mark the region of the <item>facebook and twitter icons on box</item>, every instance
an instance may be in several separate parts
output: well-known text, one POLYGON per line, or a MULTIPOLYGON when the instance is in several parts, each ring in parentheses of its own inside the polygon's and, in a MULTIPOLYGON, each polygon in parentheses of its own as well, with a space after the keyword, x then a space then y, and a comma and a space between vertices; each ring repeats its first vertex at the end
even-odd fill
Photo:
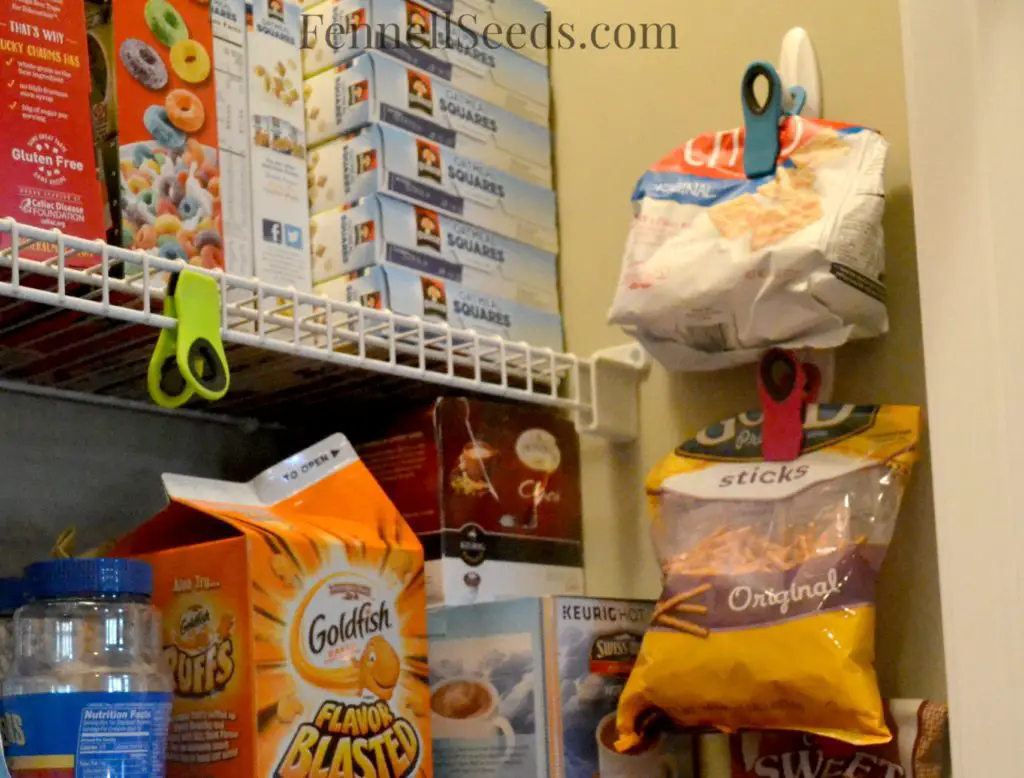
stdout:
POLYGON ((302 250, 303 246, 302 231, 300 227, 272 220, 263 219, 263 240, 267 242, 285 246, 289 248, 302 250))

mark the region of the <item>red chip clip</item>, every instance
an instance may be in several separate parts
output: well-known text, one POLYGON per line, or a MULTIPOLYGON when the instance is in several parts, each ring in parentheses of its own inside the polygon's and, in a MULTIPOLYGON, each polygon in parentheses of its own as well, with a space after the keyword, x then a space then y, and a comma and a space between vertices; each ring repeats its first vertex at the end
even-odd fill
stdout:
POLYGON ((802 450, 804 406, 806 401, 815 399, 820 385, 820 373, 815 369, 809 373, 794 352, 773 348, 765 354, 760 363, 758 385, 763 411, 762 440, 762 454, 765 461, 784 462, 793 461, 799 457, 802 450))

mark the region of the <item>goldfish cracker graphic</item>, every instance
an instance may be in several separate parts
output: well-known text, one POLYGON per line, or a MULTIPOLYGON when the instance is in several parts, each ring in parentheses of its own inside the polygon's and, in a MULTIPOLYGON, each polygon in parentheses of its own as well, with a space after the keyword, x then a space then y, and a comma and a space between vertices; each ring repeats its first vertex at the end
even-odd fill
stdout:
POLYGON ((374 636, 368 643, 359 661, 359 693, 365 691, 373 694, 385 701, 390 701, 400 676, 400 659, 397 653, 388 642, 379 636, 374 636))
POLYGON ((171 503, 156 517, 119 543, 118 553, 146 558, 158 572, 157 596, 164 613, 165 656, 175 670, 176 691, 168 771, 169 778, 427 778, 432 775, 427 675, 426 606, 422 547, 343 436, 335 435, 269 469, 246 485, 175 476, 164 476, 171 503))

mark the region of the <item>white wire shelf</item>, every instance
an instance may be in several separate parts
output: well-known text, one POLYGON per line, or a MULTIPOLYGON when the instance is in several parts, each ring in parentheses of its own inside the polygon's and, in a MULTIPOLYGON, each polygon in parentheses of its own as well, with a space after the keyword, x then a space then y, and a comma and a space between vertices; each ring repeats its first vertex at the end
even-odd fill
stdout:
MULTIPOLYGON (((361 306, 199 268, 189 268, 217 279, 222 294, 221 332, 231 369, 231 388, 225 399, 208 406, 199 401, 192 409, 290 424, 329 411, 416 402, 441 393, 479 394, 560 409, 572 415, 582 431, 619 440, 634 439, 637 425, 636 388, 649 363, 637 346, 615 349, 589 359, 361 306)), ((170 274, 180 271, 186 264, 0 218, 0 386, 19 384, 131 403, 147 402, 146 372, 158 331, 175 326, 175 320, 162 314, 163 291, 170 274)))

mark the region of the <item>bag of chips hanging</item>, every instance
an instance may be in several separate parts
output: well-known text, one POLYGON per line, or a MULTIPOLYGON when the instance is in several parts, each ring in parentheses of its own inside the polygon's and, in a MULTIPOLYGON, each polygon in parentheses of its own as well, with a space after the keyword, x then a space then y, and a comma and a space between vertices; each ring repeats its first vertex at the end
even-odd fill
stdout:
POLYGON ((769 348, 834 348, 852 339, 879 336, 889 329, 884 296, 883 177, 888 145, 879 133, 860 126, 788 116, 780 123, 780 153, 775 174, 749 180, 744 173, 744 129, 708 133, 691 139, 653 166, 639 181, 632 196, 635 211, 609 321, 622 326, 670 370, 712 370, 756 361, 769 348))
POLYGON ((888 742, 890 737, 874 668, 875 585, 892 534, 905 486, 917 454, 921 410, 912 406, 808 405, 805 411, 801 455, 793 462, 764 462, 761 450, 762 413, 749 412, 707 427, 663 460, 648 477, 647 488, 654 540, 665 587, 618 707, 619 748, 628 749, 640 741, 648 724, 665 716, 682 727, 712 727, 728 733, 743 730, 793 730, 813 733, 860 745, 888 742))

